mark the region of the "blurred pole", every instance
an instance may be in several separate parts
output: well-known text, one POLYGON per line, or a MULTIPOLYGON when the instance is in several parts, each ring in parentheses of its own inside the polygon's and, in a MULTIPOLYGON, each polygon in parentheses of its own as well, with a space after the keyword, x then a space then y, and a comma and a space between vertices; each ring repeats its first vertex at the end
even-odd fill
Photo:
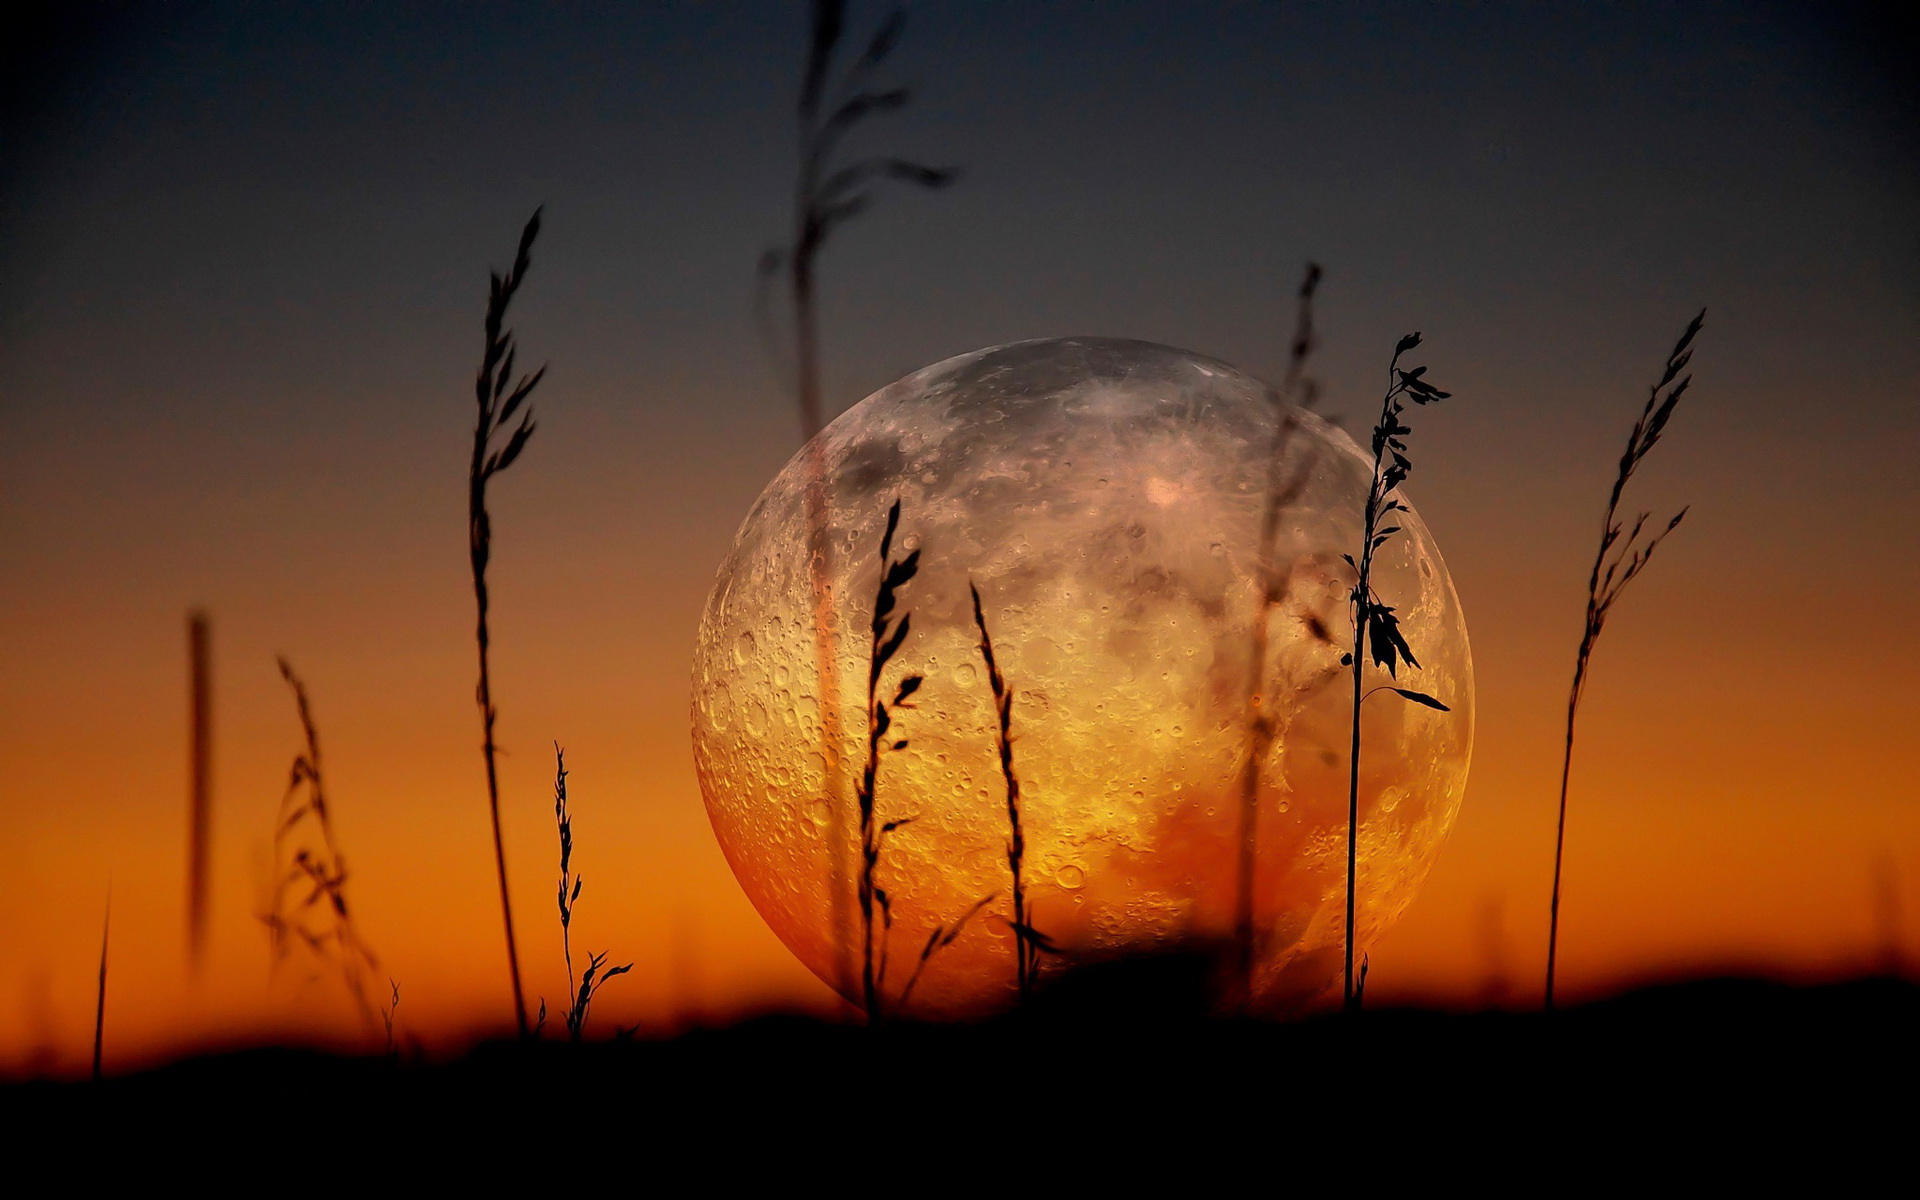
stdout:
POLYGON ((189 613, 190 703, 190 793, 187 927, 190 966, 197 972, 203 957, 208 898, 211 810, 211 705, 210 638, 208 617, 199 609, 189 613))
POLYGON ((1898 865, 1890 853, 1883 853, 1876 862, 1874 871, 1873 902, 1878 948, 1877 972, 1888 978, 1900 978, 1904 971, 1904 962, 1898 865))
POLYGON ((1504 1008, 1510 999, 1511 989, 1508 966, 1507 941, 1504 926, 1504 897, 1497 892, 1483 898, 1480 908, 1480 936, 1484 969, 1478 1005, 1482 1011, 1494 1011, 1504 1008))
POLYGON ((111 887, 109 886, 106 908, 103 918, 103 927, 98 975, 91 1078, 95 1082, 100 1082, 102 1075, 104 1020, 104 1009, 106 996, 108 961, 108 941, 110 929, 111 903, 111 887))

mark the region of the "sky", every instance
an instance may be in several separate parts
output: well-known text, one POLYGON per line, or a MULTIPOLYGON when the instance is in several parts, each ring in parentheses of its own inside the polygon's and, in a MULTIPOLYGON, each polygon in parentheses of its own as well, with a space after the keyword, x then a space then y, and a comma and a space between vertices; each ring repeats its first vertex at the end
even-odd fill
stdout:
MULTIPOLYGON (((272 820, 300 732, 274 656, 287 655, 311 690, 356 908, 411 1037, 450 1040, 510 1021, 473 699, 472 598, 461 541, 484 286, 536 205, 546 221, 514 319, 527 360, 550 362, 535 442, 495 488, 494 626, 507 845, 530 994, 565 992, 551 892, 550 743, 567 746, 583 894, 576 936, 637 966, 600 1000, 605 1023, 705 1021, 764 1004, 826 1005, 829 995, 758 921, 713 844, 689 749, 688 670, 704 595, 748 505, 798 447, 798 418, 755 322, 755 260, 788 226, 805 9, 798 4, 372 5, 48 8, 10 39, 0 176, 0 1070, 69 1070, 87 1054, 102 910, 112 889, 113 1042, 122 1062, 220 1041, 350 1028, 333 983, 298 963, 272 974, 258 910, 272 820), (185 969, 186 612, 201 606, 214 627, 216 808, 211 948, 198 974, 185 969)), ((1674 972, 1851 973, 1920 949, 1920 797, 1915 797, 1914 438, 1920 430, 1920 107, 1892 7, 1781 4, 1429 5, 919 3, 888 69, 914 102, 860 134, 862 148, 962 168, 943 192, 891 192, 830 246, 821 273, 826 392, 833 411, 930 362, 1016 339, 1088 333, 1166 342, 1278 378, 1301 267, 1319 261, 1324 407, 1362 424, 1393 341, 1412 329, 1454 400, 1421 414, 1411 496, 1443 549, 1469 623, 1478 685, 1475 757, 1462 814, 1420 900, 1374 952, 1369 999, 1533 1004, 1543 961, 1563 706, 1600 510, 1626 432, 1679 329, 1705 305, 1694 387, 1629 503, 1692 514, 1610 622, 1581 716, 1562 932, 1562 986, 1586 996, 1674 972)))

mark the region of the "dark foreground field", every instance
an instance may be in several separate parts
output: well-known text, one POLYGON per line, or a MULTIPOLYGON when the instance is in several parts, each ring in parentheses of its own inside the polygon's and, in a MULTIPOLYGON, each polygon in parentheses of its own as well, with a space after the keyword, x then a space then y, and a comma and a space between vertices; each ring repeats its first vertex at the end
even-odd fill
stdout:
POLYGON ((963 1176, 1023 1195, 1040 1176, 1202 1189, 1254 1170, 1283 1193, 1290 1179, 1432 1172, 1509 1191, 1552 1162, 1552 1190, 1625 1172, 1663 1194, 1687 1181, 1784 1183, 1782 1172, 1818 1169, 1822 1191, 1876 1163, 1898 1170, 1896 1194, 1910 1195, 1920 1130, 1920 986, 1886 979, 1813 987, 1725 979, 1653 987, 1562 1013, 1451 1015, 1400 1009, 1271 1025, 1199 1018, 1178 984, 1130 978, 1055 998, 1027 1018, 972 1026, 862 1028, 778 1015, 656 1042, 483 1045, 454 1063, 423 1066, 262 1048, 187 1061, 103 1083, 27 1083, 0 1088, 0 1138, 16 1161, 62 1162, 80 1180, 130 1176, 153 1184, 249 1176, 268 1190, 336 1190, 382 1179, 508 1183, 536 1179, 555 1191, 660 1190, 676 1195, 766 1185, 936 1192, 963 1176))

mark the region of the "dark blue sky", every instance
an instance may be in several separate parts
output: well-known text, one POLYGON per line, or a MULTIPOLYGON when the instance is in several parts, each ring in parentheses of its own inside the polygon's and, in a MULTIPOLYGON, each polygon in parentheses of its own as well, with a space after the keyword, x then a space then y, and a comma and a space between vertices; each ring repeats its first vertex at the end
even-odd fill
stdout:
MULTIPOLYGON (((1447 453, 1495 447, 1517 482, 1577 465, 1602 472, 1633 388, 1685 317, 1707 304, 1726 435, 1809 458, 1824 487, 1864 485, 1855 458, 1912 438, 1920 301, 1920 179, 1913 86, 1890 18, 1836 5, 1245 5, 952 3, 919 5, 889 74, 917 89, 913 108, 866 130, 864 147, 964 166, 964 182, 941 195, 895 194, 837 239, 823 268, 830 402, 839 408, 903 372, 977 346, 1050 333, 1133 335, 1213 353, 1261 374, 1277 371, 1293 280, 1307 257, 1326 263, 1323 370, 1334 410, 1362 406, 1385 347, 1406 328, 1426 329, 1437 370, 1477 401, 1434 435, 1447 453)), ((192 441, 212 428, 258 446, 339 437, 343 453, 443 432, 435 394, 466 374, 482 267, 500 262, 527 211, 547 204, 548 227, 521 317, 530 353, 554 359, 554 410, 604 425, 638 414, 693 447, 754 451, 746 474, 763 479, 792 434, 751 318, 752 262, 786 226, 801 4, 180 6, 51 18, 14 90, 0 231, 0 383, 15 435, 5 453, 45 458, 140 414, 141 437, 192 441)))
MULTIPOLYGON (((914 107, 865 131, 863 147, 964 166, 964 182, 941 195, 893 194, 836 240, 823 269, 830 401, 837 409, 909 369, 989 343, 1070 332, 1148 337, 1275 373, 1300 263, 1325 263, 1323 371, 1336 412, 1363 406, 1385 348, 1405 329, 1426 329, 1436 370, 1476 401, 1431 435, 1435 452, 1491 455, 1520 487, 1575 469, 1602 474, 1640 378, 1694 308, 1713 308, 1707 349, 1726 408, 1718 462, 1800 456, 1819 499, 1889 504, 1894 473, 1858 472, 1859 457, 1911 441, 1920 338, 1920 175, 1912 87, 1890 19, 1834 5, 1284 5, 944 3, 917 6, 889 74, 917 89, 914 107)), ((46 460, 139 418, 139 437, 203 445, 211 429, 255 449, 334 440, 333 462, 442 437, 449 418, 433 397, 467 374, 482 268, 501 262, 525 213, 547 204, 547 231, 520 318, 531 354, 553 358, 554 433, 572 419, 594 445, 637 416, 685 462, 740 454, 743 478, 765 478, 790 447, 791 424, 751 321, 752 263, 786 228, 803 5, 801 4, 185 6, 51 25, 10 116, 0 260, 0 383, 14 436, 4 453, 46 460)))
MULTIPOLYGON (((1309 255, 1329 265, 1328 313, 1377 343, 1399 325, 1467 318, 1502 331, 1473 345, 1474 357, 1616 355, 1591 332, 1663 330, 1699 302, 1764 304, 1766 319, 1814 323, 1825 337, 1859 338, 1888 303, 1920 303, 1913 93, 1868 15, 1764 5, 1240 5, 967 3, 918 5, 892 73, 918 89, 915 109, 870 131, 871 145, 965 165, 967 184, 945 196, 895 198, 838 244, 826 273, 843 398, 944 354, 1034 332, 1096 331, 1153 334, 1270 368, 1285 282, 1309 255)), ((8 130, 4 322, 13 335, 111 287, 163 354, 203 352, 159 317, 190 302, 263 336, 314 323, 363 343, 375 307, 432 303, 447 276, 489 256, 533 203, 550 205, 549 264, 569 330, 608 353, 682 370, 678 349, 734 347, 753 254, 783 227, 801 5, 692 3, 619 6, 185 6, 94 34, 93 52, 51 57, 31 107, 8 130)))

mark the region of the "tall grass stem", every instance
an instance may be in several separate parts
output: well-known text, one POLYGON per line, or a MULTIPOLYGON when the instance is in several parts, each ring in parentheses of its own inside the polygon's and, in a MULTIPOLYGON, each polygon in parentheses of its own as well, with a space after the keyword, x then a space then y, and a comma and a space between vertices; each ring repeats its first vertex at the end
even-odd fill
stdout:
POLYGON ((486 490, 493 477, 513 464, 536 429, 529 397, 545 374, 546 367, 513 381, 514 337, 503 325, 511 300, 523 282, 530 263, 530 248, 539 233, 541 214, 537 209, 523 229, 513 265, 505 276, 491 275, 483 357, 475 383, 477 414, 469 472, 469 555, 476 605, 476 639, 479 663, 476 699, 482 718, 484 758, 496 871, 517 1029, 523 1039, 530 1033, 516 943, 500 813, 496 734, 497 713, 491 687, 488 570, 491 554, 491 523, 486 490), (503 443, 495 442, 524 403, 526 411, 503 443))
POLYGON ((1584 624, 1567 705, 1557 823, 1543 1007, 1549 1012, 1554 1008, 1558 939, 1570 777, 1578 709, 1588 677, 1591 657, 1610 611, 1631 581, 1643 571, 1659 544, 1677 528, 1689 510, 1682 508, 1658 532, 1644 537, 1650 514, 1642 511, 1628 530, 1619 519, 1619 506, 1628 483, 1659 439, 1693 376, 1684 373, 1691 359, 1693 341, 1704 324, 1704 309, 1691 321, 1668 356, 1660 379, 1652 386, 1619 461, 1604 514, 1600 539, 1590 572, 1584 624))
POLYGON ((1052 942, 1037 930, 1026 896, 1024 877, 1026 845, 1019 778, 1014 765, 1012 723, 1013 688, 1006 681, 996 657, 977 586, 969 581, 974 616, 980 636, 979 648, 983 658, 996 713, 996 746, 1003 776, 1009 829, 1007 854, 1012 890, 1012 930, 1015 936, 1017 998, 1023 1005, 1030 997, 1038 972, 1039 956, 1042 951, 1056 952, 1052 942))
POLYGON ((805 457, 810 582, 827 806, 828 893, 836 979, 842 995, 852 991, 851 911, 848 883, 848 829, 842 798, 846 789, 839 669, 833 623, 835 604, 827 465, 817 437, 824 424, 817 304, 817 260, 831 233, 871 205, 874 184, 891 180, 935 189, 951 181, 954 173, 898 158, 870 158, 842 164, 836 155, 848 133, 869 118, 903 108, 911 96, 905 87, 876 88, 873 75, 891 54, 905 27, 904 9, 896 7, 881 21, 860 55, 835 74, 836 58, 847 27, 845 0, 813 0, 803 77, 796 110, 799 153, 790 241, 761 255, 759 277, 763 289, 776 275, 786 275, 793 312, 795 390, 805 457))
POLYGON ((375 1010, 364 984, 365 971, 378 969, 378 961, 356 932, 346 890, 349 872, 333 824, 316 721, 306 687, 285 657, 278 659, 279 672, 293 694, 304 740, 303 750, 295 756, 277 812, 271 846, 275 874, 262 922, 268 927, 273 967, 277 969, 292 944, 302 945, 338 969, 346 989, 369 1026, 375 1023, 375 1010), (306 835, 315 829, 319 834, 317 841, 306 835))
POLYGON ((104 1015, 108 974, 108 953, 111 911, 111 888, 109 888, 103 921, 101 945, 99 960, 96 1002, 96 1013, 92 1051, 91 1078, 97 1083, 102 1077, 104 1030, 104 1015))
POLYGON ((187 915, 189 962, 197 974, 204 956, 210 892, 212 807, 212 699, 210 621, 205 612, 196 610, 188 616, 190 691, 190 782, 188 891, 187 915))
POLYGON ((901 515, 901 503, 896 499, 891 506, 879 549, 880 569, 870 623, 869 669, 866 690, 867 732, 866 761, 857 793, 861 857, 858 892, 862 929, 861 995, 869 1023, 883 1020, 882 1006, 893 917, 891 897, 878 883, 878 870, 887 836, 915 820, 912 816, 882 822, 877 815, 877 781, 882 754, 907 748, 907 739, 890 737, 895 711, 913 707, 912 698, 925 680, 918 674, 902 678, 891 702, 882 701, 879 686, 885 668, 900 650, 911 630, 911 613, 901 612, 895 620, 899 591, 917 575, 920 552, 917 548, 896 561, 891 554, 901 515), (876 911, 881 923, 876 931, 876 911))
POLYGON ((1448 712, 1446 704, 1424 693, 1388 684, 1368 691, 1364 687, 1364 669, 1368 656, 1396 679, 1400 661, 1418 669, 1419 663, 1399 627, 1394 607, 1384 603, 1373 589, 1373 567, 1377 551, 1403 529, 1400 525, 1382 526, 1382 520, 1411 511, 1394 493, 1412 472, 1405 439, 1412 431, 1402 420, 1408 401, 1422 406, 1450 397, 1424 378, 1426 366, 1402 370, 1398 365, 1404 355, 1422 343, 1418 332, 1400 338, 1390 363, 1380 416, 1372 433, 1372 468, 1358 556, 1341 555, 1356 575, 1350 599, 1353 622, 1352 649, 1342 660, 1352 673, 1352 684, 1344 926, 1343 1008, 1348 1012, 1357 1011, 1363 999, 1364 971, 1356 980, 1355 947, 1359 783, 1362 760, 1362 705, 1373 692, 1390 691, 1411 702, 1448 712))
POLYGON ((1252 1005, 1257 941, 1255 899, 1258 840, 1260 774, 1279 726, 1270 701, 1266 670, 1271 612, 1283 601, 1289 583, 1275 559, 1279 525, 1283 512, 1298 499, 1314 466, 1311 458, 1289 470, 1285 460, 1302 411, 1311 408, 1317 399, 1317 386, 1304 372, 1315 342, 1311 302, 1323 274, 1318 264, 1309 263, 1298 293, 1298 307, 1287 372, 1281 388, 1268 396, 1275 409, 1276 425, 1268 457, 1268 483, 1256 555, 1259 597, 1250 632, 1246 746, 1241 770, 1235 916, 1235 984, 1242 1009, 1252 1005))

